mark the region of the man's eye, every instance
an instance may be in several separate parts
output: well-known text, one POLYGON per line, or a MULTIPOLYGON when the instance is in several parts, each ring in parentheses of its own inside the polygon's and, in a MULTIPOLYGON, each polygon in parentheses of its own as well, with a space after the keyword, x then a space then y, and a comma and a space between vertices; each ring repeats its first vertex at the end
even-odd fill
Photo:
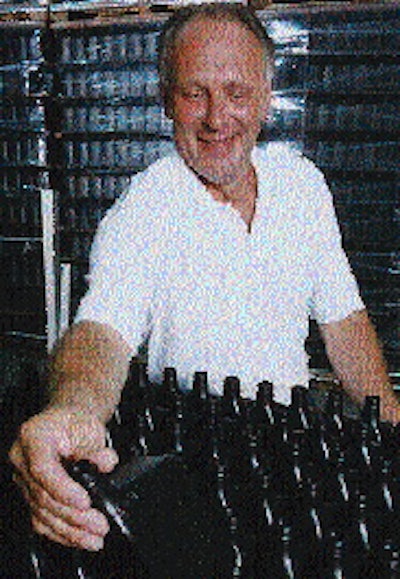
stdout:
POLYGON ((203 97, 203 91, 195 89, 194 90, 190 90, 184 91, 184 96, 187 98, 195 100, 198 100, 203 97))
POLYGON ((245 102, 249 100, 249 96, 248 92, 244 90, 236 89, 237 90, 232 90, 229 95, 232 101, 239 102, 245 102))

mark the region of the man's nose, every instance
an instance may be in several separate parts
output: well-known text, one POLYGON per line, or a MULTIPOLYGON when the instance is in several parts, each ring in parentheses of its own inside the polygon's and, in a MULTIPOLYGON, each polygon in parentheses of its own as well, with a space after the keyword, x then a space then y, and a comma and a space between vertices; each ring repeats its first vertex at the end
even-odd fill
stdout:
POLYGON ((204 117, 204 122, 210 130, 217 130, 221 129, 226 119, 227 112, 227 108, 225 99, 220 95, 212 94, 208 96, 207 105, 204 117))

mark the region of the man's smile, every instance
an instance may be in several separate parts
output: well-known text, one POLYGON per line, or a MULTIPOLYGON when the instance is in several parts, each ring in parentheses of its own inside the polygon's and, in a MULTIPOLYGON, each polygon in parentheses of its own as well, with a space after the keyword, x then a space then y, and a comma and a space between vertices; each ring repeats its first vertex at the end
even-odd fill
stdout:
POLYGON ((198 137, 198 141, 201 147, 215 151, 219 150, 221 151, 226 150, 231 148, 235 139, 235 135, 231 136, 225 137, 210 138, 198 137))

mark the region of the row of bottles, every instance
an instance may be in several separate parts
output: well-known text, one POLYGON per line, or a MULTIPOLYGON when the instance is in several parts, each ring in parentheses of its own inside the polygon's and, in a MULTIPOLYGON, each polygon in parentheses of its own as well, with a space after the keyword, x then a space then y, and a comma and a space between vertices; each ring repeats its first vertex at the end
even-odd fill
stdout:
MULTIPOLYGON (((379 420, 379 397, 366 397, 359 419, 348 418, 343 411, 343 397, 339 391, 330 391, 324 413, 311 406, 306 387, 293 386, 291 404, 286 407, 274 401, 272 383, 263 382, 258 385, 256 401, 241 397, 239 379, 227 376, 222 397, 210 395, 206 372, 195 373, 191 391, 180 392, 175 369, 166 368, 162 384, 149 384, 144 364, 135 364, 118 409, 109 427, 110 441, 119 453, 122 466, 110 475, 100 475, 89 465, 80 463, 71 467, 71 474, 88 489, 95 505, 107 515, 114 529, 112 536, 119 536, 120 570, 114 569, 115 577, 125 577, 124 553, 135 545, 149 577, 241 577, 269 579, 340 579, 369 578, 390 579, 400 576, 400 535, 396 519, 400 497, 397 429, 379 420)), ((92 561, 87 570, 88 576, 98 579, 92 561)), ((110 548, 99 557, 111 558, 110 548)))

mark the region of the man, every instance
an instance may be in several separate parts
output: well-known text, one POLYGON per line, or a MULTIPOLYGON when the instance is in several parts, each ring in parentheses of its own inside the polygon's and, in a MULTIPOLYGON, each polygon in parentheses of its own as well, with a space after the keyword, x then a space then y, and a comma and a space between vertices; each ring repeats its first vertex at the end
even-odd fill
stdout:
POLYGON ((212 389, 219 393, 224 375, 238 374, 245 396, 253 396, 256 383, 263 379, 274 381, 277 399, 283 403, 289 400, 290 385, 307 382, 307 360, 304 349, 309 313, 318 320, 331 362, 345 388, 360 402, 368 392, 381 395, 383 417, 396 422, 400 415, 376 339, 342 250, 329 192, 318 170, 307 160, 283 147, 269 146, 266 151, 255 150, 256 139, 268 109, 271 92, 272 47, 260 24, 246 9, 230 5, 205 5, 178 11, 167 28, 160 53, 161 87, 167 114, 173 121, 177 154, 158 162, 132 180, 128 194, 113 207, 99 227, 91 257, 90 288, 80 307, 74 324, 63 338, 52 360, 52 399, 47 409, 24 425, 11 453, 19 482, 31 507, 34 530, 56 541, 92 550, 101 549, 108 527, 106 519, 92 507, 85 491, 67 476, 60 463, 61 457, 90 459, 103 472, 112 470, 118 458, 105 444, 105 426, 118 403, 131 358, 145 339, 149 339, 149 376, 156 380, 165 365, 176 366, 182 388, 189 387, 194 370, 208 370, 212 389))

